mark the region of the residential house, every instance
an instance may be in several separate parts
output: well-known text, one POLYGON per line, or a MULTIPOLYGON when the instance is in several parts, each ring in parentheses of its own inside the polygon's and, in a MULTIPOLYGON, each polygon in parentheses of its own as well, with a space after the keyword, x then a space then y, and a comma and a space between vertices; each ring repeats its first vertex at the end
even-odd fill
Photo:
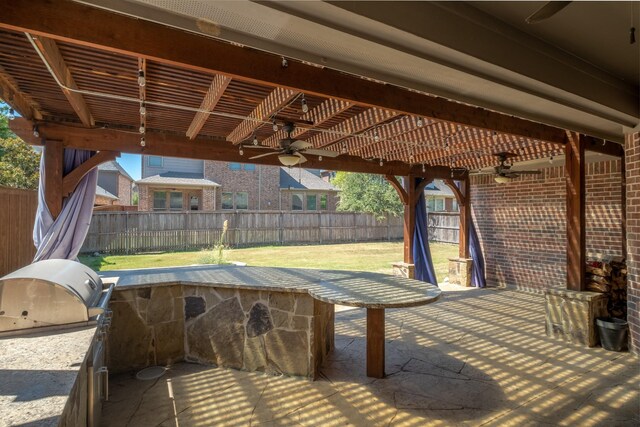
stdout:
POLYGON ((132 200, 133 178, 115 161, 110 161, 98 165, 98 176, 95 203, 96 206, 102 206, 115 205, 128 206, 132 205, 132 200))
POLYGON ((142 177, 137 183, 139 190, 139 211, 231 210, 335 210, 337 189, 322 180, 318 175, 303 169, 238 163, 197 160, 144 155, 142 159, 142 177))
POLYGON ((434 180, 425 187, 424 193, 427 205, 428 212, 458 212, 459 208, 455 195, 451 189, 441 180, 434 180))

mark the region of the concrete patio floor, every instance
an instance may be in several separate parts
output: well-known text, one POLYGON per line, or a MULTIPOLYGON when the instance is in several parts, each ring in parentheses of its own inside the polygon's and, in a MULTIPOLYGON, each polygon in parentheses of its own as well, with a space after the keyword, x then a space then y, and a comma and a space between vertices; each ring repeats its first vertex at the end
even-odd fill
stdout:
POLYGON ((638 359, 628 353, 609 352, 599 348, 586 349, 546 338, 544 331, 544 301, 541 295, 499 289, 469 290, 448 284, 442 301, 423 307, 387 311, 387 379, 376 380, 365 376, 365 310, 338 308, 336 315, 336 349, 322 368, 322 378, 314 382, 183 363, 172 366, 166 375, 155 381, 137 381, 132 373, 111 377, 111 399, 103 407, 103 426, 237 426, 254 425, 353 426, 498 425, 640 425, 640 369, 638 359))

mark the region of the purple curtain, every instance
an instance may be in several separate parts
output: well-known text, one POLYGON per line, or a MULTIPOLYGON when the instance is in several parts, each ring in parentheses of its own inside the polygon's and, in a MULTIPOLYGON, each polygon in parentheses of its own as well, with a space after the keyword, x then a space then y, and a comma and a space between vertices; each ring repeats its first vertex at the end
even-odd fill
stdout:
MULTIPOLYGON (((426 200, 422 191, 417 202, 414 235, 414 243, 413 250, 415 279, 427 282, 437 286, 438 282, 430 253, 428 237, 426 200)), ((420 183, 423 179, 417 178, 416 186, 420 183)))
MULTIPOLYGON (((471 284, 475 287, 482 288, 486 287, 485 268, 484 258, 474 222, 473 217, 469 218, 469 249, 470 257, 473 261, 472 268, 472 273, 471 284)), ((456 181, 457 188, 460 188, 460 181, 456 181)))
MULTIPOLYGON (((40 177, 38 193, 38 206, 33 233, 33 239, 37 251, 33 262, 49 259, 75 259, 79 252, 84 241, 89 228, 95 197, 98 169, 95 168, 82 178, 79 184, 70 196, 64 199, 62 210, 59 216, 54 220, 46 204, 44 187, 45 179, 44 158, 46 151, 46 146, 40 161, 40 177)), ((91 157, 95 152, 86 150, 64 149, 64 166, 63 171, 65 175, 91 157)))

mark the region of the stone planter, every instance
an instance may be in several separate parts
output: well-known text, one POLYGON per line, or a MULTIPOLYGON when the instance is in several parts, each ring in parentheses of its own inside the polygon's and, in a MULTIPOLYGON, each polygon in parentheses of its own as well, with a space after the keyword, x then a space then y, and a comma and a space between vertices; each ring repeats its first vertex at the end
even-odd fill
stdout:
POLYGON ((472 265, 472 259, 468 258, 449 258, 449 283, 467 287, 471 287, 472 265))

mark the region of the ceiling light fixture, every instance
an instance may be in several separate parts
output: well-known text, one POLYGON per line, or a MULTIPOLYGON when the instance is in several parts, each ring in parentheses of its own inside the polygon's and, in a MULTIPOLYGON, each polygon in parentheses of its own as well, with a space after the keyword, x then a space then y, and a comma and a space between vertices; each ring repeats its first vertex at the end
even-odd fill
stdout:
POLYGON ((145 72, 144 71, 140 69, 138 73, 138 83, 140 87, 144 87, 146 84, 145 72))
POLYGON ((299 157, 291 154, 280 154, 278 157, 279 161, 285 166, 290 166, 288 167, 294 166, 299 163, 300 159, 299 157))
POLYGON ((309 110, 309 106, 308 108, 307 102, 304 96, 305 95, 302 95, 301 104, 302 109, 303 113, 307 113, 309 110))
POLYGON ((502 184, 511 182, 513 179, 513 178, 501 175, 498 175, 494 177, 495 182, 502 184))

